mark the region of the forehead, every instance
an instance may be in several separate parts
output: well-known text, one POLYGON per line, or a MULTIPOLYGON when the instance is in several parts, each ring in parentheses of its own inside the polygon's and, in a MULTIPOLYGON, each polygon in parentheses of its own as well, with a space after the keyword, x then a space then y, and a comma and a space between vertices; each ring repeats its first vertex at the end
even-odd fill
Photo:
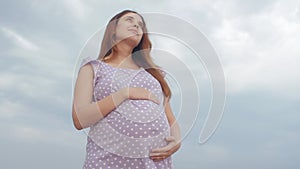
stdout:
POLYGON ((143 21, 140 15, 139 15, 135 13, 128 13, 124 15, 119 19, 124 18, 126 18, 131 17, 135 19, 140 22, 144 22, 143 21))

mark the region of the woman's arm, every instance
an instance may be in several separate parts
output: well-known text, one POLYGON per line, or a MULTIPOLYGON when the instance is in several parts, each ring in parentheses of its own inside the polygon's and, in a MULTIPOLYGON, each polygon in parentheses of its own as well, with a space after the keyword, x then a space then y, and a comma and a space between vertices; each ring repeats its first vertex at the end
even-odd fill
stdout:
POLYGON ((96 102, 92 102, 93 94, 93 83, 94 75, 92 66, 89 63, 80 69, 76 82, 74 92, 74 96, 72 108, 72 112, 73 122, 76 129, 80 130, 88 127, 94 124, 110 113, 114 109, 119 105, 126 99, 147 99, 152 101, 158 103, 158 102, 154 95, 146 89, 142 88, 125 88, 121 89, 114 93, 96 102))
POLYGON ((93 94, 93 83, 94 75, 92 66, 89 63, 80 69, 76 82, 75 86, 73 103, 72 110, 72 114, 74 125, 78 130, 88 127, 102 119, 105 116, 120 104, 126 99, 124 92, 120 90, 108 96, 97 102, 92 102, 93 94))
POLYGON ((151 159, 155 161, 163 160, 164 159, 170 156, 174 153, 180 148, 181 144, 181 139, 180 128, 172 111, 169 101, 166 104, 165 108, 165 112, 170 126, 171 128, 171 132, 170 136, 165 139, 170 143, 166 146, 161 148, 153 149, 150 154, 151 159))
POLYGON ((181 144, 181 139, 180 128, 178 123, 173 113, 169 102, 167 102, 166 107, 165 109, 166 113, 169 123, 169 124, 171 128, 171 136, 173 136, 177 142, 176 143, 178 147, 176 150, 176 152, 179 148, 181 144))

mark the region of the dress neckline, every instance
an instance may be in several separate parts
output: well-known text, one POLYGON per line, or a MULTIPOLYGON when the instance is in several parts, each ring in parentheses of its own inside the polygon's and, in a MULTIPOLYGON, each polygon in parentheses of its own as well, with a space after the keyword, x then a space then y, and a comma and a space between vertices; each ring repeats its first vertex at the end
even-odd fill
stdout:
POLYGON ((127 70, 135 71, 144 70, 144 68, 143 67, 137 68, 139 69, 128 68, 116 67, 109 64, 101 60, 97 59, 97 61, 102 63, 114 69, 127 70))

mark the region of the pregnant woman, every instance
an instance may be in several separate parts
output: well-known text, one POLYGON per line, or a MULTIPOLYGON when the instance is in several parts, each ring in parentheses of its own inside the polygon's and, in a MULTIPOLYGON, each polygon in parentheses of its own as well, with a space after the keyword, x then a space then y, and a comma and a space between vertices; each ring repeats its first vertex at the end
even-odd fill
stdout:
POLYGON ((98 59, 85 59, 82 63, 78 74, 74 91, 73 107, 72 112, 73 121, 76 129, 90 128, 87 139, 86 154, 84 169, 134 169, 172 169, 173 165, 171 155, 177 151, 181 145, 180 130, 170 106, 169 100, 171 95, 170 89, 164 78, 165 72, 153 63, 150 55, 151 47, 151 43, 148 36, 145 22, 142 16, 134 11, 126 10, 117 14, 108 22, 102 42, 100 53, 98 59))

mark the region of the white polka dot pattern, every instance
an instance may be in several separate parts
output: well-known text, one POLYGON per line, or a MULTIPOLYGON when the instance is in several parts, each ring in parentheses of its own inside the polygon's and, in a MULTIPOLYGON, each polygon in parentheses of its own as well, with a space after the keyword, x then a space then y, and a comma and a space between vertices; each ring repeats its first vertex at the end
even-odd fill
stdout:
POLYGON ((149 150, 159 147, 162 147, 166 145, 166 141, 163 138, 167 137, 169 134, 169 130, 162 132, 155 136, 148 135, 150 137, 142 138, 129 137, 120 133, 115 130, 107 123, 105 119, 104 119, 96 125, 90 131, 89 135, 92 140, 101 147, 107 151, 118 155, 121 156, 133 158, 142 158, 149 157, 149 150))
POLYGON ((154 93, 156 97, 160 100, 160 105, 148 100, 126 100, 104 118, 90 128, 86 150, 87 151, 85 163, 83 168, 87 169, 98 168, 106 169, 109 168, 118 168, 158 169, 173 169, 172 158, 170 157, 161 161, 155 162, 148 157, 151 149, 162 147, 166 145, 165 137, 170 136, 170 128, 164 111, 163 100, 163 95, 161 87, 158 81, 150 74, 142 68, 138 69, 130 69, 113 67, 106 63, 98 60, 85 60, 81 66, 90 63, 94 70, 94 101, 100 100, 123 87, 143 87, 154 93))

